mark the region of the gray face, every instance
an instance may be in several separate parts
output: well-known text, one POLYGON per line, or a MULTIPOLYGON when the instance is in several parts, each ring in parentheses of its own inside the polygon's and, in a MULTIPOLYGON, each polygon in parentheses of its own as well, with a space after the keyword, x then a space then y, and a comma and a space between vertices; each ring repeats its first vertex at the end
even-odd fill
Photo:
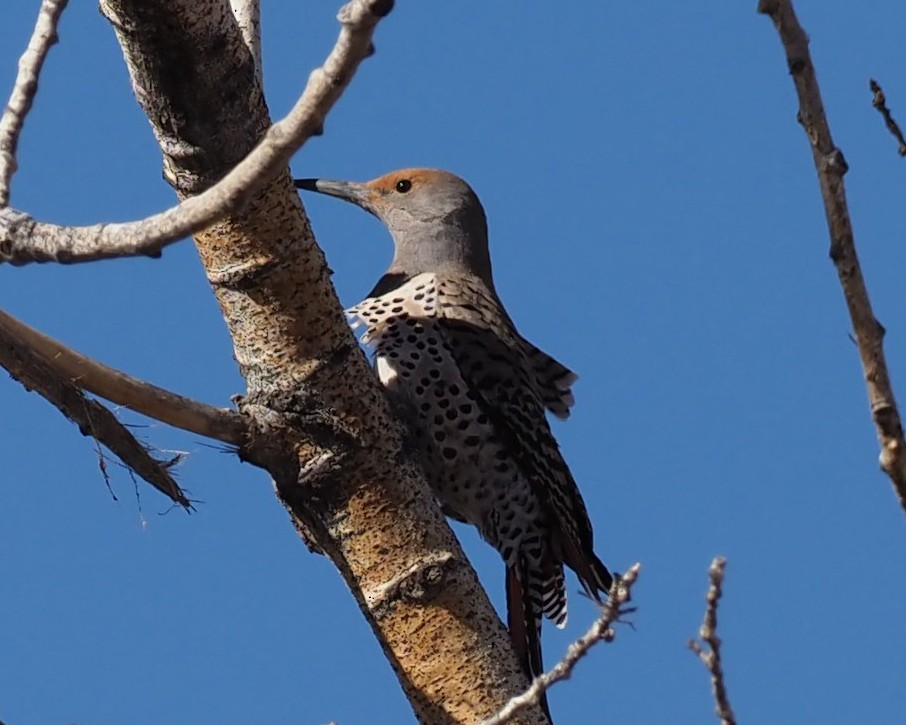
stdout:
POLYGON ((449 172, 432 169, 406 169, 396 171, 364 184, 349 182, 308 179, 295 182, 299 187, 335 196, 359 205, 379 218, 389 230, 394 240, 395 252, 389 272, 411 276, 426 272, 465 272, 478 276, 493 288, 488 247, 486 218, 480 201, 465 181, 449 172))

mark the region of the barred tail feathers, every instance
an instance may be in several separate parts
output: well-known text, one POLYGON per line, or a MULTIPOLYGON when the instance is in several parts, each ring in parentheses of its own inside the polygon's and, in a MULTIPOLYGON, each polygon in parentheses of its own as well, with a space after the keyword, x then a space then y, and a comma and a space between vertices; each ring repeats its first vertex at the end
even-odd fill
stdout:
POLYGON ((612 587, 614 580, 614 576, 603 563, 590 547, 582 551, 575 542, 568 537, 563 537, 562 545, 564 562, 575 572, 587 594, 601 604, 602 600, 602 594, 606 596, 612 587))
MULTIPOLYGON (((524 556, 520 556, 515 566, 507 566, 506 571, 507 623, 515 652, 526 675, 530 681, 543 673, 543 665, 539 611, 532 599, 527 583, 531 580, 528 564, 524 556)), ((550 722, 551 717, 546 695, 542 693, 539 703, 550 722)))

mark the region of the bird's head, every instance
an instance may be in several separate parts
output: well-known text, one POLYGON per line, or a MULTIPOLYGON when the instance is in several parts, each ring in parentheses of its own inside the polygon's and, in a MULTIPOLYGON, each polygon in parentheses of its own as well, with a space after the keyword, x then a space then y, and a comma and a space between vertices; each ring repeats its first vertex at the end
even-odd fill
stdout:
POLYGON ((337 197, 356 204, 379 218, 391 233, 396 248, 390 271, 411 276, 425 272, 464 271, 477 275, 492 285, 485 213, 477 195, 463 179, 449 172, 435 169, 414 168, 394 171, 366 183, 320 179, 301 179, 295 181, 296 187, 337 197))

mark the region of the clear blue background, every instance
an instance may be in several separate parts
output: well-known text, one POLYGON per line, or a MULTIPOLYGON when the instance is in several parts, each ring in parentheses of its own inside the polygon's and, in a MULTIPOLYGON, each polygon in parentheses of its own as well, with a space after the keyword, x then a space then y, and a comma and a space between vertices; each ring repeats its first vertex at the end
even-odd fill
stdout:
MULTIPOLYGON (((367 179, 399 166, 447 167, 470 179, 488 210, 498 288, 523 333, 580 372, 575 414, 556 429, 596 524, 600 554, 615 568, 643 562, 632 621, 611 645, 599 647, 550 698, 558 722, 702 723, 714 719, 707 675, 685 644, 701 624, 709 561, 720 553, 729 559, 720 625, 731 701, 741 722, 894 722, 906 709, 906 522, 877 463, 878 452, 850 327, 834 271, 809 147, 797 122, 794 91, 774 28, 749 2, 401 2, 377 32, 378 55, 367 61, 325 128, 293 161, 296 174, 367 179)), ((407 723, 413 718, 391 671, 341 580, 326 560, 307 553, 272 494, 267 476, 198 439, 152 423, 140 434, 159 448, 189 452, 179 478, 201 505, 192 517, 169 509, 164 499, 111 465, 114 502, 104 485, 93 444, 40 398, 3 379, 0 383, 0 717, 10 725, 190 723, 407 723)), ((93 2, 71 1, 24 134, 12 203, 44 220, 78 224, 138 218, 173 204, 149 125, 134 101, 114 36, 93 2)), ((65 267, 0 268, 0 306, 88 354, 179 392, 222 406, 241 388, 226 333, 192 246, 171 247, 162 258, 65 267)), ((862 3, 799 0, 835 136, 852 168, 846 180, 859 250, 878 316, 886 325, 892 375, 906 401, 905 161, 870 103, 868 77, 878 77, 898 118, 906 123, 906 5, 897 0, 862 3)), ((336 38, 335 2, 264 2, 265 83, 273 116, 283 115, 336 38)), ((331 199, 310 199, 309 208, 343 302, 355 303, 389 261, 391 243, 374 218, 331 199)), ((0 10, 0 87, 7 93, 39 3, 14 0, 0 10)), ((547 659, 552 663, 596 614, 587 600, 574 595, 567 631, 544 630, 547 659)), ((467 529, 457 528, 498 606, 504 573, 496 555, 467 529)))

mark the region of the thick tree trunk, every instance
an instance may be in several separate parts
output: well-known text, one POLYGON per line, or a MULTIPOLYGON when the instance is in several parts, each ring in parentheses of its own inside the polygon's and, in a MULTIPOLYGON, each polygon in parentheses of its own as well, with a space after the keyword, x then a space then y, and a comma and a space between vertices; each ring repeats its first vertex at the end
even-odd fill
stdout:
MULTIPOLYGON (((241 453, 274 476, 278 493, 308 544, 330 557, 351 589, 395 669, 419 720, 424 723, 473 723, 491 714, 526 686, 503 627, 433 499, 379 385, 349 329, 288 172, 283 172, 260 192, 246 208, 195 237, 199 253, 233 339, 235 355, 249 388, 239 408, 256 422, 260 433, 241 453)), ((164 156, 165 174, 182 198, 199 193, 220 178, 256 144, 270 124, 255 64, 226 0, 102 0, 101 7, 116 29, 140 104, 148 115, 164 156)), ((544 723, 540 709, 523 711, 518 722, 544 723)))

